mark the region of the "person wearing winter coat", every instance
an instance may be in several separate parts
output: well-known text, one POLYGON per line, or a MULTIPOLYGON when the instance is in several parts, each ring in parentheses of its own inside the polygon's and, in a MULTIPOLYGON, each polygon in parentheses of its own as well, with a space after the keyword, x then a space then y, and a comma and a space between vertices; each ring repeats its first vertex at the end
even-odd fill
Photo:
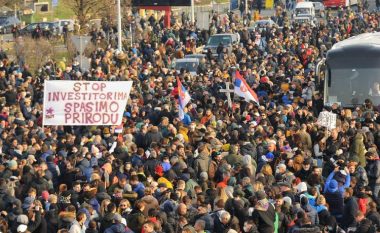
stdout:
POLYGON ((342 225, 343 229, 346 229, 353 226, 354 221, 355 223, 355 218, 356 214, 359 210, 358 204, 356 199, 353 195, 353 189, 351 188, 346 188, 344 195, 344 206, 343 217, 341 223, 341 227, 342 225))
POLYGON ((354 156, 350 158, 350 161, 348 165, 348 169, 351 177, 355 177, 357 180, 357 186, 359 186, 364 187, 368 185, 368 178, 366 169, 362 166, 359 165, 359 158, 356 156, 354 156))
POLYGON ((306 213, 310 220, 312 225, 319 225, 319 217, 317 211, 309 204, 309 200, 306 196, 302 196, 300 202, 302 210, 306 213))
POLYGON ((114 203, 111 203, 107 205, 107 211, 104 216, 100 219, 100 227, 99 232, 103 233, 107 229, 111 226, 112 226, 113 222, 116 212, 116 207, 114 203))
POLYGON ((231 229, 232 229, 238 232, 240 231, 239 222, 239 221, 235 216, 231 216, 231 215, 229 212, 225 211, 223 212, 222 212, 219 218, 215 218, 214 225, 214 232, 226 232, 231 229))
POLYGON ((331 215, 335 217, 338 221, 342 218, 343 214, 344 206, 344 201, 343 197, 339 191, 338 188, 338 183, 336 180, 332 180, 327 184, 325 186, 325 190, 324 195, 326 199, 327 204, 328 204, 331 215))
POLYGON ((259 232, 256 226, 253 221, 254 220, 248 220, 244 222, 243 231, 241 232, 246 233, 259 233, 259 232))
POLYGON ((369 181, 369 186, 371 187, 374 197, 376 197, 377 199, 380 189, 380 161, 379 156, 372 152, 367 152, 366 154, 367 160, 367 164, 366 169, 369 181))
POLYGON ((113 218, 113 224, 104 231, 104 233, 127 233, 127 231, 126 227, 122 222, 124 221, 120 214, 115 214, 113 218))
MULTIPOLYGON (((345 181, 343 185, 339 185, 339 183, 334 178, 337 173, 340 172, 339 169, 339 167, 336 167, 334 171, 330 173, 328 177, 325 182, 324 193, 328 192, 328 187, 329 187, 331 182, 336 182, 337 184, 337 189, 342 196, 346 188, 350 186, 351 178, 350 174, 348 171, 348 169, 345 169, 346 174, 345 181)), ((332 185, 335 186, 335 183, 332 185)))
POLYGON ((263 191, 259 191, 255 193, 258 201, 253 212, 252 217, 253 220, 256 225, 257 226, 260 233, 273 233, 274 231, 274 225, 276 213, 274 207, 268 200, 265 193, 263 191))
POLYGON ((357 133, 354 138, 353 144, 352 145, 350 149, 351 149, 351 153, 358 156, 359 160, 359 165, 365 167, 366 165, 365 151, 364 138, 363 134, 359 133, 357 133))
POLYGON ((376 232, 376 230, 372 224, 371 220, 367 219, 364 214, 360 211, 358 211, 355 215, 355 220, 357 224, 356 227, 356 231, 355 229, 354 233, 369 233, 376 232))
POLYGON ((300 220, 299 222, 299 226, 297 226, 290 231, 292 233, 320 233, 320 227, 319 229, 318 225, 312 224, 312 222, 311 220, 305 212, 304 215, 300 220))
POLYGON ((194 171, 198 178, 200 177, 201 172, 208 172, 209 167, 211 158, 210 156, 210 152, 206 145, 202 145, 202 146, 198 148, 199 155, 198 156, 195 160, 194 163, 194 171))
POLYGON ((71 226, 69 230, 69 233, 85 233, 86 229, 85 223, 86 219, 86 214, 82 212, 80 212, 79 214, 78 212, 76 219, 71 226))
POLYGON ((236 145, 232 145, 234 146, 231 146, 229 154, 225 157, 226 162, 232 166, 238 164, 242 165, 243 163, 243 157, 239 154, 238 150, 238 146, 236 145))
POLYGON ((156 198, 152 195, 152 191, 150 187, 146 187, 144 191, 145 195, 141 199, 145 204, 145 208, 143 212, 145 216, 148 216, 148 212, 151 208, 156 209, 158 209, 159 205, 159 204, 156 198))
POLYGON ((69 229, 72 224, 75 220, 76 219, 75 210, 76 212, 75 206, 71 205, 69 205, 66 209, 65 211, 61 211, 58 215, 58 229, 65 228, 69 229))
POLYGON ((376 226, 378 232, 380 229, 380 214, 377 210, 377 204, 375 202, 371 202, 369 203, 368 204, 368 208, 369 208, 366 214, 366 218, 372 221, 372 224, 376 226))
POLYGON ((31 187, 35 188, 37 192, 37 196, 41 196, 43 190, 44 191, 49 190, 49 185, 47 181, 44 177, 45 176, 45 172, 41 170, 37 172, 37 176, 36 177, 32 182, 30 186, 31 187))
POLYGON ((213 232, 214 226, 214 220, 210 214, 208 213, 207 209, 207 205, 200 205, 198 208, 198 213, 194 218, 195 222, 199 220, 201 220, 205 222, 204 230, 208 231, 213 232))
POLYGON ((134 232, 141 232, 142 227, 146 219, 146 218, 143 213, 143 212, 145 208, 145 204, 143 201, 139 200, 135 202, 135 207, 130 214, 127 219, 127 226, 134 232))

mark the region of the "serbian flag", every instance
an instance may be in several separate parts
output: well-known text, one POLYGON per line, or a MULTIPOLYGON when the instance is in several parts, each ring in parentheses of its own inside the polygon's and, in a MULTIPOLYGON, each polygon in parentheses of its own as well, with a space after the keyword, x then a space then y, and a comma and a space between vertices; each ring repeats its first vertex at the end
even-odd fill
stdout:
POLYGON ((190 102, 191 98, 188 92, 184 86, 183 86, 178 77, 177 78, 178 91, 179 107, 179 116, 180 120, 183 120, 184 118, 184 111, 183 111, 186 105, 190 102))
POLYGON ((253 101, 259 105, 259 101, 257 95, 249 86, 239 72, 240 71, 236 71, 235 79, 234 84, 234 92, 239 96, 244 98, 247 102, 252 101, 253 101))

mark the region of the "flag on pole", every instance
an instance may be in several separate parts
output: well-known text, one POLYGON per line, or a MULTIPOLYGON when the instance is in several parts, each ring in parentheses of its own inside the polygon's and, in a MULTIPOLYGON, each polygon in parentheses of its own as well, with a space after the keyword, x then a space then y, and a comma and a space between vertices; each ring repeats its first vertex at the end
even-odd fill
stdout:
POLYGON ((249 86, 239 72, 240 71, 236 71, 235 79, 234 84, 234 93, 243 98, 248 102, 250 101, 254 101, 255 103, 259 104, 259 101, 257 95, 249 86))
POLYGON ((178 77, 177 78, 178 91, 179 107, 179 116, 180 120, 183 120, 184 118, 184 111, 183 111, 187 104, 190 102, 191 98, 188 92, 184 86, 183 86, 178 77))

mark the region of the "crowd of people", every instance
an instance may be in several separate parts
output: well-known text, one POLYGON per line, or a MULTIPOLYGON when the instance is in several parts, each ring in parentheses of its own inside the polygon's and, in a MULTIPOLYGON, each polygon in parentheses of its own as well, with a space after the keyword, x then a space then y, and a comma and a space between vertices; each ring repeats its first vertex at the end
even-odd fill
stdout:
POLYGON ((279 25, 250 32, 244 22, 230 12, 226 19, 216 13, 211 20, 210 31, 201 31, 185 20, 169 29, 153 18, 136 20, 137 42, 123 52, 110 47, 98 49, 91 55, 91 70, 81 70, 79 63, 50 62, 36 72, 9 60, 3 51, 0 55, 0 109, 0 232, 61 233, 154 233, 215 233, 292 233, 347 232, 368 233, 380 230, 379 198, 380 182, 380 130, 379 107, 373 105, 370 99, 355 109, 344 109, 337 105, 325 107, 322 100, 323 82, 316 72, 316 65, 334 43, 361 33, 376 31, 379 26, 379 15, 360 8, 355 12, 349 9, 339 9, 336 15, 327 11, 325 20, 315 27, 290 23, 288 13, 279 7, 273 19, 279 25), (43 81, 47 79, 80 80, 133 80, 133 87, 123 118, 122 126, 78 127, 64 126, 42 126, 43 81), (239 33, 241 43, 233 45, 232 51, 222 47, 215 58, 210 52, 201 61, 196 75, 192 75, 186 70, 177 71, 170 66, 174 60, 196 52, 197 46, 210 35, 222 32, 239 33), (248 102, 233 95, 233 106, 228 106, 226 94, 219 91, 226 88, 226 81, 231 82, 237 70, 259 97, 259 103, 248 102), (178 119, 178 101, 177 76, 189 93, 192 101, 184 108, 185 119, 178 119), (327 129, 317 124, 318 114, 324 110, 337 114, 337 128, 327 129))

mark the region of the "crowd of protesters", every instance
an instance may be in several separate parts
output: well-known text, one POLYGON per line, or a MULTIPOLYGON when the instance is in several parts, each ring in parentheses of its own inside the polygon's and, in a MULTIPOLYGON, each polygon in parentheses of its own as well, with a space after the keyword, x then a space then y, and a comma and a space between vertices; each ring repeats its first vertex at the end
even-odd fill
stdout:
POLYGON ((380 230, 380 215, 378 211, 380 186, 379 131, 380 118, 378 105, 374 107, 370 99, 355 109, 344 109, 336 105, 324 107, 322 97, 322 82, 316 73, 316 65, 334 43, 361 33, 376 31, 379 26, 379 15, 360 8, 355 12, 349 9, 337 9, 337 15, 327 11, 325 20, 315 27, 291 23, 288 13, 278 8, 274 19, 280 27, 267 27, 260 31, 249 32, 243 21, 230 12, 226 18, 214 14, 208 31, 201 31, 186 21, 174 23, 172 29, 163 28, 163 22, 152 17, 136 21, 137 42, 123 52, 110 48, 99 48, 92 54, 90 71, 81 70, 79 63, 50 62, 36 72, 7 59, 6 53, 1 52, 0 77, 1 102, 0 121, 0 232, 63 233, 151 233, 155 232, 172 233, 234 233, 292 233, 347 232, 368 233, 380 230), (42 126, 43 81, 47 79, 78 80, 133 80, 133 87, 121 126, 78 127, 42 126), (209 35, 223 32, 239 33, 241 43, 234 45, 231 51, 222 47, 215 58, 210 52, 201 62, 196 76, 186 70, 176 71, 170 66, 174 60, 195 52, 198 45, 204 43, 209 35), (231 82, 237 69, 259 97, 259 104, 246 102, 234 95, 233 106, 229 108, 225 93, 220 92, 227 80, 231 82), (184 120, 178 119, 178 94, 176 76, 191 94, 191 101, 186 107, 184 120), (317 119, 321 110, 337 113, 337 128, 329 130, 317 125, 317 119))

